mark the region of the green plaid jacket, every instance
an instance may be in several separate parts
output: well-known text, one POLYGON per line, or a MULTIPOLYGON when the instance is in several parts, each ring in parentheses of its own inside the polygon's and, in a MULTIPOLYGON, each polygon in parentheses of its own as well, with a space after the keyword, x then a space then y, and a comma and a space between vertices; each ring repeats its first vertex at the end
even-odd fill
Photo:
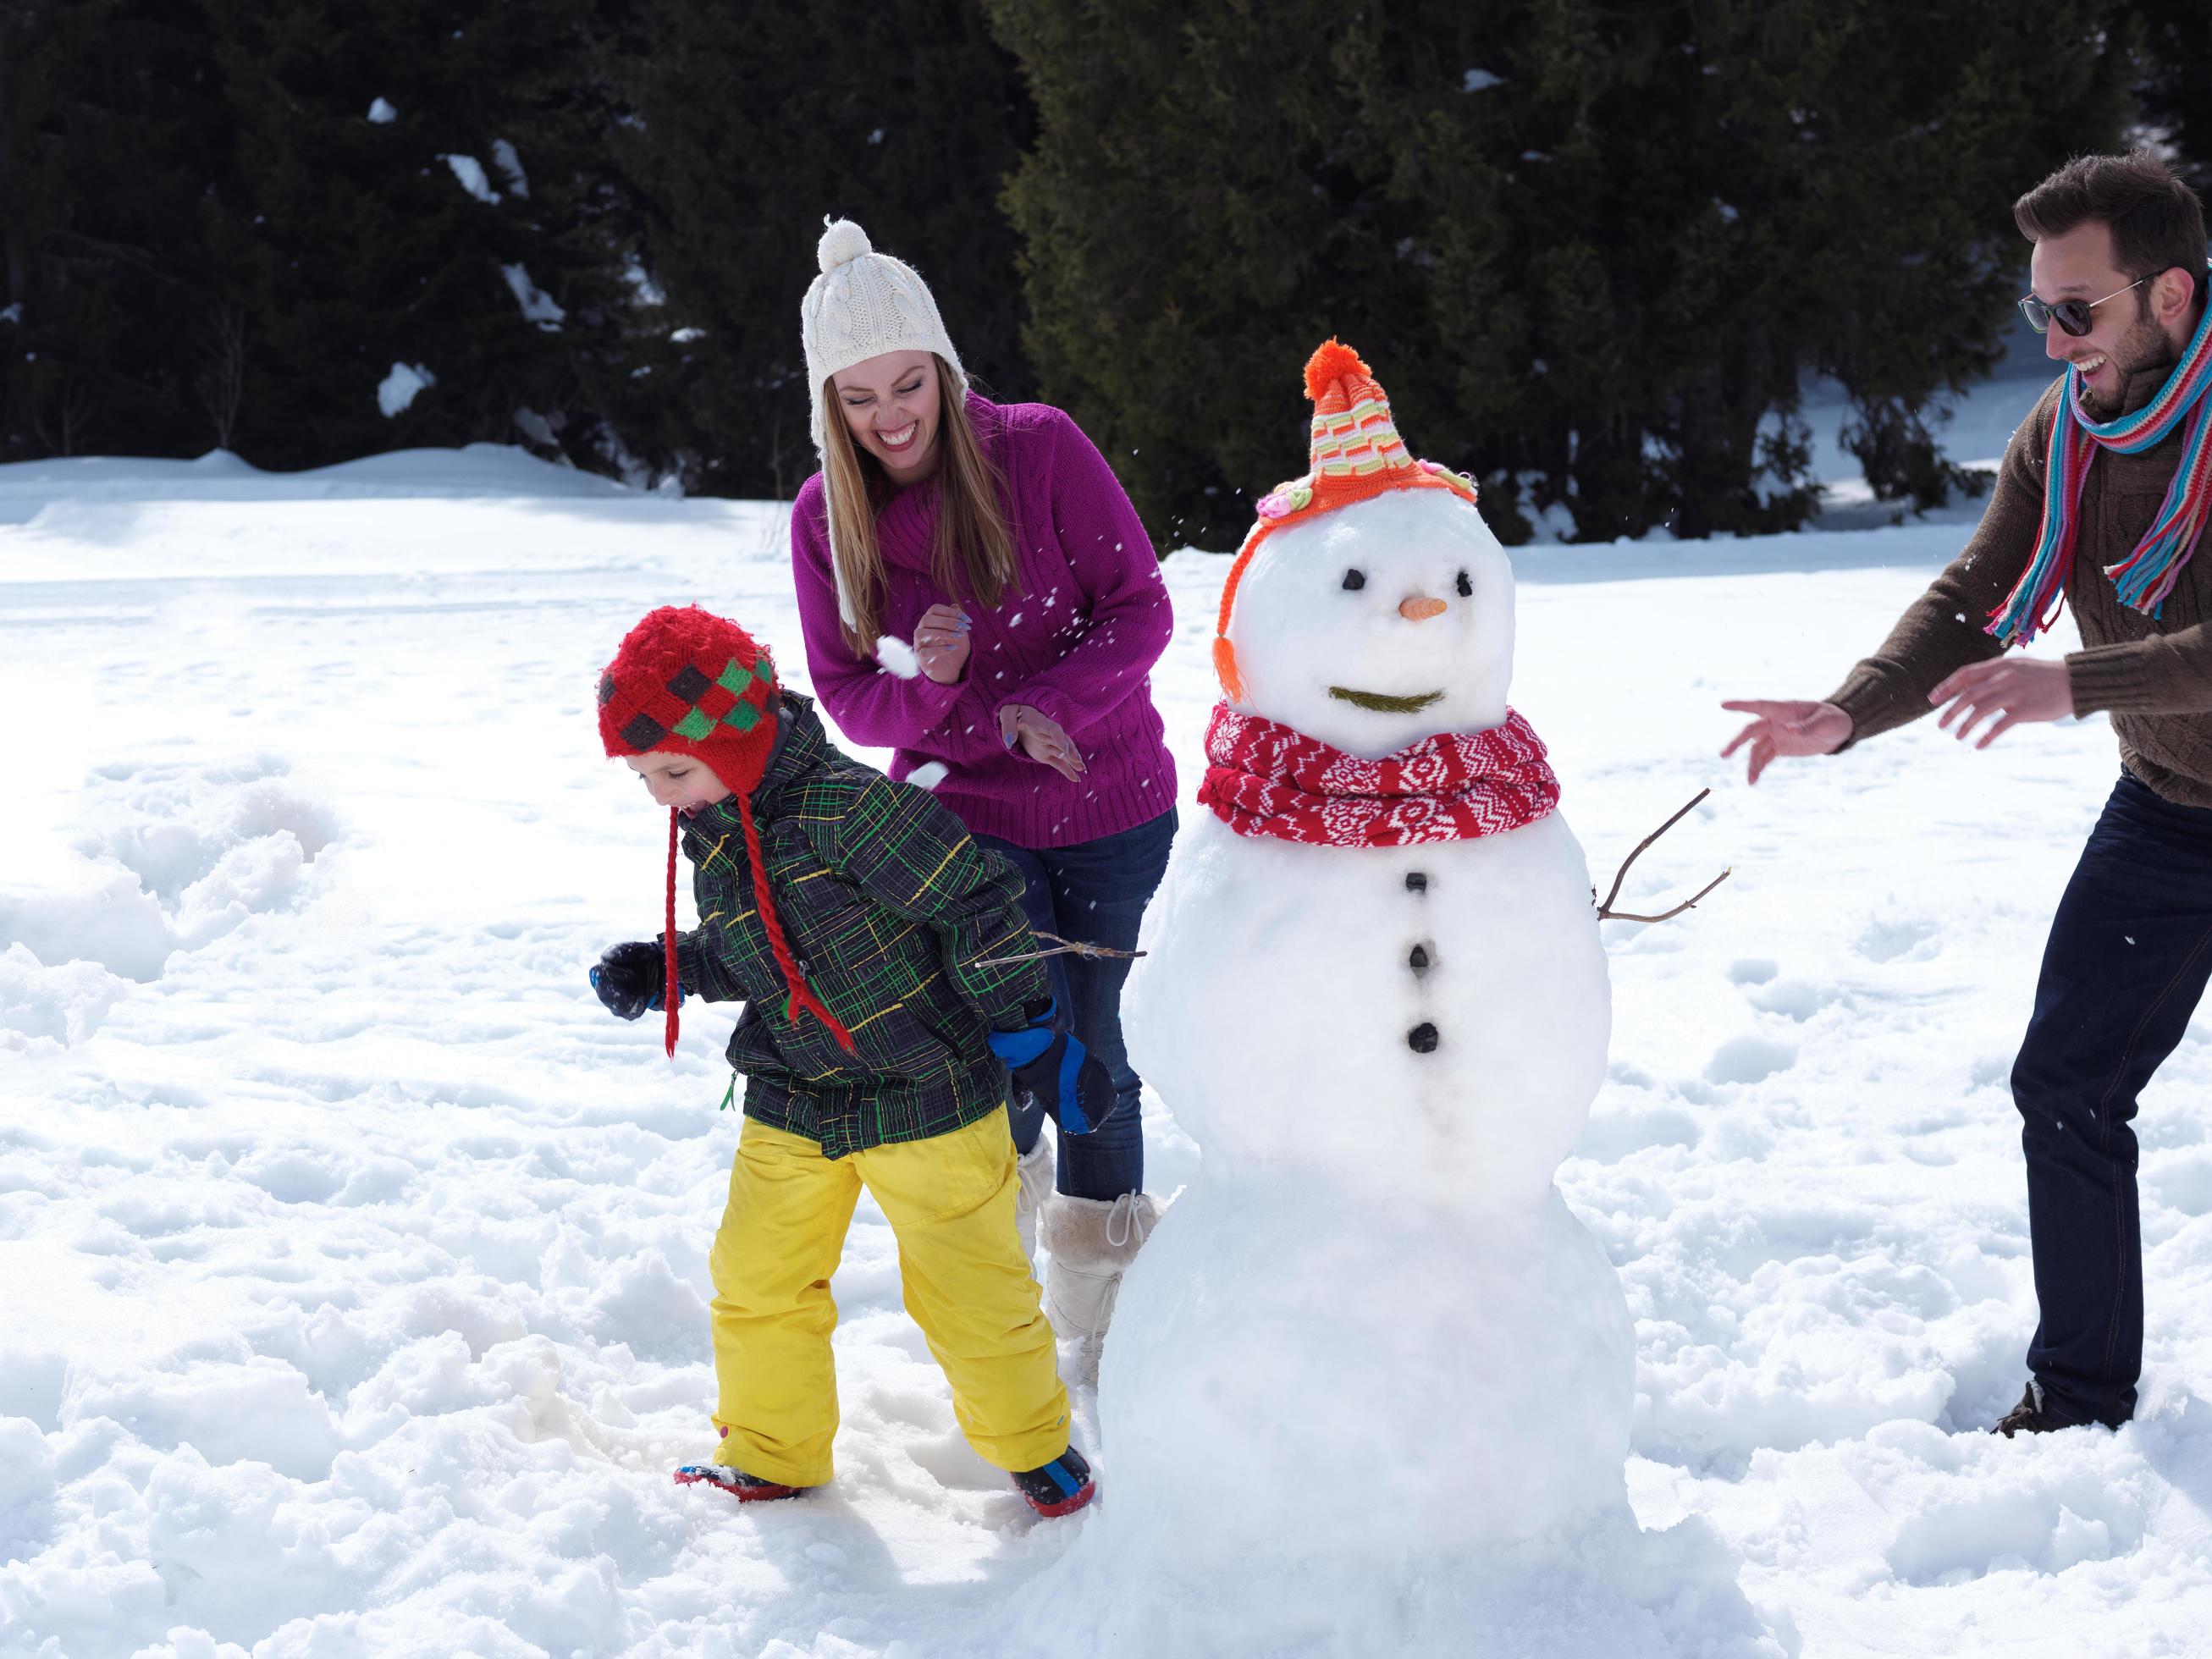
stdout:
POLYGON ((828 1158, 949 1133, 984 1115, 1006 1100, 1007 1073, 985 1041, 989 1029, 1019 1027, 1024 1003, 1051 994, 1043 965, 1033 960, 987 968, 975 962, 1037 948, 1019 904, 1022 879, 1004 857, 978 846, 951 813, 921 788, 892 781, 833 748, 809 699, 786 691, 778 746, 751 803, 777 915, 811 988, 852 1032, 859 1054, 848 1055, 817 1019, 787 1018, 788 995, 757 909, 735 799, 703 809, 687 822, 682 848, 696 867, 694 884, 701 926, 678 939, 678 973, 686 989, 709 1000, 744 1000, 746 1005, 726 1051, 732 1066, 745 1076, 744 1114, 776 1127, 817 1140, 828 1158))

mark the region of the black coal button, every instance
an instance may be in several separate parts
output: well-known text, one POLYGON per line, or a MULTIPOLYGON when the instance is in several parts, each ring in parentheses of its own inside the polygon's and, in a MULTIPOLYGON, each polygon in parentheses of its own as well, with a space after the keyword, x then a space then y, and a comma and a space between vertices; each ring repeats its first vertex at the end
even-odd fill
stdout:
POLYGON ((1412 1030, 1407 1036, 1408 1046, 1416 1053, 1424 1054, 1434 1052, 1437 1048, 1440 1039, 1437 1027, 1432 1023, 1424 1022, 1412 1030))
POLYGON ((1427 889, 1428 878, 1425 873, 1419 872, 1411 872, 1405 876, 1405 886, 1409 892, 1425 893, 1427 889))
POLYGON ((1431 960, 1428 952, 1424 945, 1417 945, 1413 949, 1408 958, 1409 965, 1417 975, 1425 973, 1431 965, 1431 960))

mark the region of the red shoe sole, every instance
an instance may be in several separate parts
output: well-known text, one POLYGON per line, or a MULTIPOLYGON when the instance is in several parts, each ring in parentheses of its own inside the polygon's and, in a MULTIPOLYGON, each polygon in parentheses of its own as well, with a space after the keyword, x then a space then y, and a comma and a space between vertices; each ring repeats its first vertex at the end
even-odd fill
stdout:
POLYGON ((676 1470, 673 1479, 676 1485, 708 1484, 724 1491, 741 1503, 771 1501, 795 1498, 807 1489, 777 1484, 736 1486, 725 1482, 701 1470, 687 1467, 676 1470))
POLYGON ((1095 1481, 1086 1481, 1075 1493, 1064 1499, 1050 1504, 1041 1504, 1023 1492, 1022 1497, 1039 1516, 1048 1518, 1060 1516, 1078 1510, 1087 1505, 1095 1495, 1095 1481))

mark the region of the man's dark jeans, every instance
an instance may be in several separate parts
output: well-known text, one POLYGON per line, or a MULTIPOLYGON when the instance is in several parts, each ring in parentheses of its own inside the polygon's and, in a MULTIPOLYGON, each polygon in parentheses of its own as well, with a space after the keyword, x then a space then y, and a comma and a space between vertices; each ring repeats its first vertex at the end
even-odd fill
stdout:
MULTIPOLYGON (((1032 926, 1073 941, 1133 950, 1144 912, 1164 873, 1178 820, 1173 810, 1128 830, 1067 847, 1028 850, 983 835, 975 839, 1012 861, 1027 884, 1022 903, 1032 926)), ((1120 995, 1132 964, 1128 959, 1047 958, 1053 993, 1072 1019, 1075 1036, 1107 1066, 1116 1085, 1117 1105, 1112 1115, 1089 1134, 1058 1136, 1057 1188, 1073 1196, 1107 1200, 1142 1188, 1143 1155, 1139 1079, 1128 1063, 1120 1019, 1120 995)), ((1024 1153, 1034 1146, 1042 1126, 1042 1108, 1024 1094, 1011 1115, 1015 1146, 1024 1153)))
POLYGON ((2033 1268, 2041 1320, 2028 1352, 2028 1366, 2045 1391, 2046 1407, 2066 1417, 2116 1425, 2131 1416, 2141 1364, 2144 1317, 2136 1183, 2137 1142, 2130 1126, 2140 1091, 2179 1042, 2212 972, 2212 811, 2175 805, 2124 773, 2087 843, 2052 922, 2028 1030, 2011 1075, 2023 1126, 2033 1268))

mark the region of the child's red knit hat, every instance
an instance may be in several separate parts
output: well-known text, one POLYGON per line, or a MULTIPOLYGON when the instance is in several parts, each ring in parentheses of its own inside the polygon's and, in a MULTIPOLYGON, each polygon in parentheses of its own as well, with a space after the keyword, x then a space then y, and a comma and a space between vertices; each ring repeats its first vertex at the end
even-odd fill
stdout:
MULTIPOLYGON (((657 608, 631 629, 599 682, 599 722, 605 750, 611 758, 664 750, 696 756, 733 793, 740 816, 757 903, 775 956, 790 992, 787 1018, 809 1012, 827 1026, 849 1054, 855 1048, 849 1032, 808 988, 781 927, 767 878, 749 798, 760 783, 775 746, 777 693, 774 665, 767 652, 738 625, 696 606, 657 608)), ((671 810, 664 938, 665 1044, 672 1058, 678 1033, 678 975, 676 956, 675 886, 681 815, 671 810)))

